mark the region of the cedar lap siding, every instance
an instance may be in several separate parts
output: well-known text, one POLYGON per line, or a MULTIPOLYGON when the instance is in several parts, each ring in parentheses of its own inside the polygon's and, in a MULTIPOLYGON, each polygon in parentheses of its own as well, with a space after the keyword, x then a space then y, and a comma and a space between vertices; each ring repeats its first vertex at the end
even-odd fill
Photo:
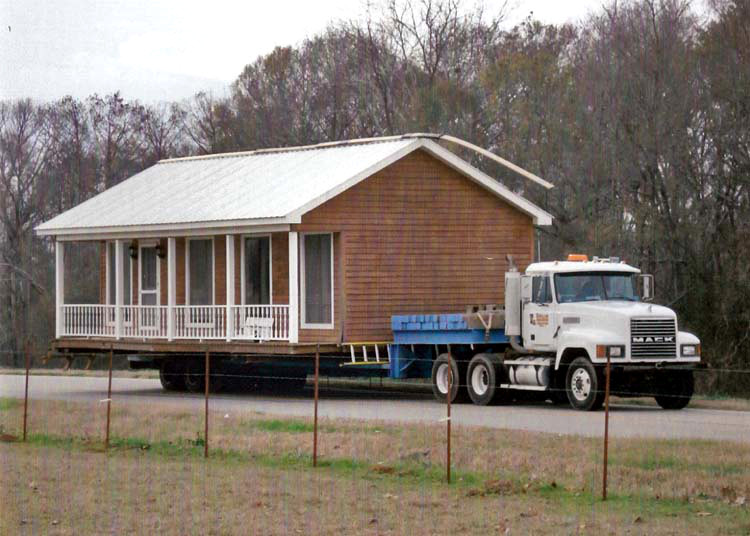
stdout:
MULTIPOLYGON (((371 342, 391 340, 390 316, 397 314, 415 314, 461 312, 469 305, 504 303, 503 275, 507 268, 505 256, 511 254, 522 271, 533 259, 534 234, 532 218, 518 210, 424 151, 418 149, 302 216, 302 223, 290 226, 293 232, 334 232, 334 329, 304 329, 300 321, 299 343, 371 342)), ((284 233, 272 233, 272 303, 288 304, 288 235, 284 233)), ((220 306, 226 302, 225 235, 214 236, 215 271, 215 303, 220 306)), ((185 304, 185 238, 176 238, 176 303, 185 304)), ((240 237, 236 237, 235 302, 240 303, 241 252, 240 237)), ((166 304, 167 262, 160 259, 160 304, 166 304)), ((101 247, 101 301, 106 302, 105 247, 101 247)), ((138 304, 137 263, 133 263, 133 303, 138 304)), ((166 252, 166 238, 160 244, 166 252)))

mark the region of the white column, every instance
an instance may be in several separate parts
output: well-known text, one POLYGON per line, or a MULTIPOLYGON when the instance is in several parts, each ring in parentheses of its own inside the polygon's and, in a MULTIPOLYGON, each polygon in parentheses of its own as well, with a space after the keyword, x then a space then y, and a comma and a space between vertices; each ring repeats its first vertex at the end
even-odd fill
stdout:
POLYGON ((226 331, 226 340, 229 341, 233 338, 234 331, 233 320, 233 309, 235 294, 235 244, 234 235, 227 234, 226 237, 226 331))
POLYGON ((55 295, 56 305, 56 326, 55 333, 57 340, 61 337, 64 331, 64 313, 63 309, 64 301, 64 247, 62 242, 56 240, 55 245, 56 270, 55 272, 55 287, 56 291, 55 295))
POLYGON ((174 339, 175 327, 175 320, 176 314, 175 310, 176 300, 176 237, 168 237, 167 242, 167 255, 168 271, 167 284, 168 298, 167 303, 168 307, 167 312, 167 332, 168 340, 171 341, 174 339))
POLYGON ((289 232, 289 315, 289 342, 297 344, 299 340, 299 257, 298 236, 298 232, 289 232))
POLYGON ((116 290, 115 295, 115 338, 120 339, 122 335, 122 327, 124 296, 123 258, 123 240, 115 240, 115 286, 116 290))

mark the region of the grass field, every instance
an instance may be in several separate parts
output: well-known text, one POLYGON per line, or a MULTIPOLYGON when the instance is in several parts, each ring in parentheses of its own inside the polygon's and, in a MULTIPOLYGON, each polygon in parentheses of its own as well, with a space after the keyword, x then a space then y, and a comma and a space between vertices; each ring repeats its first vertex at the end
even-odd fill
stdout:
MULTIPOLYGON (((610 501, 601 502, 601 441, 574 437, 454 426, 452 458, 453 484, 445 484, 444 425, 397 426, 382 423, 322 420, 320 426, 320 467, 311 468, 312 422, 246 412, 210 414, 210 459, 203 460, 203 416, 167 407, 113 406, 110 452, 102 452, 106 405, 98 403, 31 401, 28 443, 0 442, 0 533, 165 533, 349 534, 354 533, 405 534, 513 533, 564 534, 749 534, 750 444, 703 441, 616 440, 610 444, 610 501)), ((22 401, 0 398, 0 432, 6 440, 21 433, 22 401)))

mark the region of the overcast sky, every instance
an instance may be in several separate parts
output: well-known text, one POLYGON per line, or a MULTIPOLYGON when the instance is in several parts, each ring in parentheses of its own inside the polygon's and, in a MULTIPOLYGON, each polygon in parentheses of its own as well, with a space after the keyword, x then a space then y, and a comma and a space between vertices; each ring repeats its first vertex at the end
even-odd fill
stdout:
MULTIPOLYGON (((361 18, 365 10, 363 0, 332 0, 302 1, 283 0, 245 1, 215 0, 196 2, 189 0, 0 0, 0 99, 26 97, 42 100, 53 100, 69 94, 81 99, 93 93, 105 94, 120 90, 124 97, 150 102, 181 100, 203 90, 223 94, 245 65, 279 45, 293 45, 322 30, 332 21, 361 18)), ((532 10, 535 17, 545 22, 556 23, 578 20, 601 6, 603 0, 509 0, 513 8, 507 19, 508 26, 521 21, 532 10)), ((503 0, 484 0, 487 11, 496 10, 503 4, 503 0)))

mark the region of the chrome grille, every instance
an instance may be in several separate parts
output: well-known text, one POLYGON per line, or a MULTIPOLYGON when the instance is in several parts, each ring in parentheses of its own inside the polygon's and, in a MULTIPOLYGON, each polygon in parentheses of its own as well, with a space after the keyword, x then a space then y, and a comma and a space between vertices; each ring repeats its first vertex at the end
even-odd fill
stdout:
POLYGON ((673 359, 677 357, 676 336, 676 323, 674 318, 643 318, 641 319, 631 319, 631 357, 635 359, 640 358, 658 358, 673 359))

